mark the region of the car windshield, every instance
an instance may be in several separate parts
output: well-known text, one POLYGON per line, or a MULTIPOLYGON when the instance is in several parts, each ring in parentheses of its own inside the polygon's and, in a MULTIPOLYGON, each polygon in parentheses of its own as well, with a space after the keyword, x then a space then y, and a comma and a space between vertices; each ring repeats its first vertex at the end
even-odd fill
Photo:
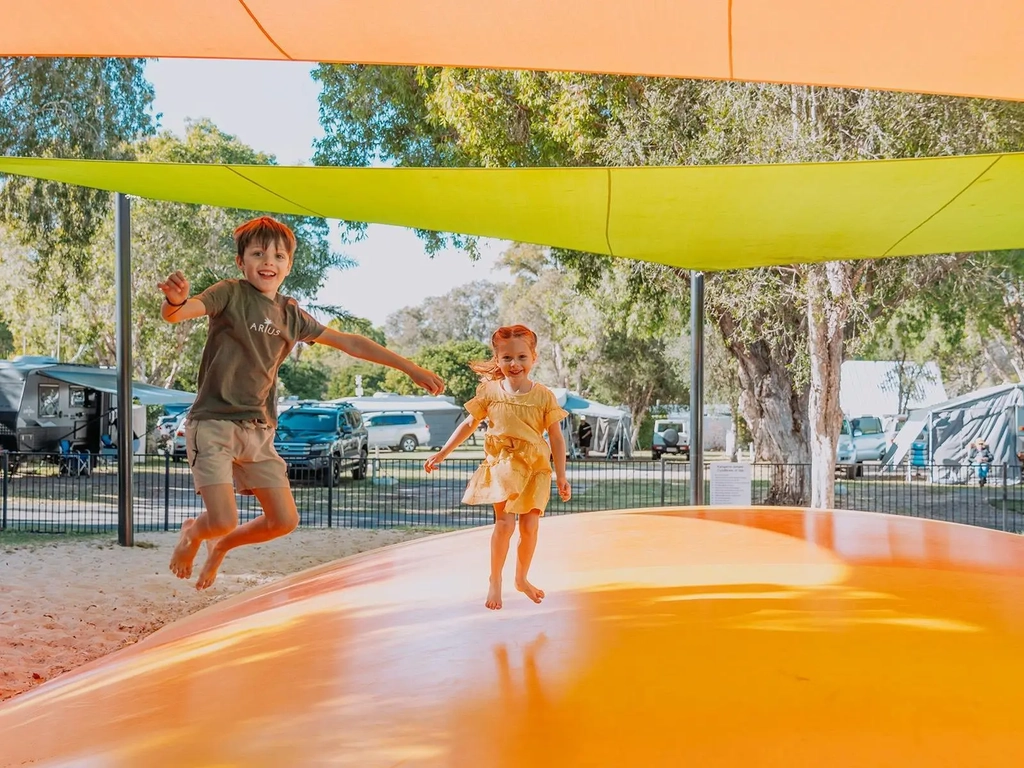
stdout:
POLYGON ((669 429, 673 429, 679 432, 683 431, 683 427, 681 423, 673 422, 664 422, 659 425, 658 430, 659 432, 663 432, 669 429))
POLYGON ((337 427, 337 417, 335 413, 322 412, 296 411, 284 412, 279 418, 278 424, 279 428, 294 431, 334 431, 337 427))

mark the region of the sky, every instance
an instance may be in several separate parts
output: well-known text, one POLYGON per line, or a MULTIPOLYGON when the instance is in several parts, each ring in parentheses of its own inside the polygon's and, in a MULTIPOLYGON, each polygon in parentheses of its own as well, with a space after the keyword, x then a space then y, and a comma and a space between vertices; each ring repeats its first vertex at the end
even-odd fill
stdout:
MULTIPOLYGON (((288 62, 186 60, 166 59, 148 62, 146 72, 155 90, 154 111, 162 128, 183 136, 186 119, 209 118, 220 128, 257 150, 275 155, 280 165, 310 164, 315 140, 324 136, 319 121, 319 85, 311 78, 312 64, 288 62), (270 112, 263 105, 274 105, 270 112)), ((509 281, 509 273, 494 266, 507 243, 488 239, 481 242, 481 259, 475 263, 463 252, 451 250, 429 257, 412 229, 370 224, 365 239, 356 244, 342 245, 336 223, 332 223, 333 247, 358 263, 352 269, 332 270, 315 302, 319 304, 337 305, 380 326, 390 313, 474 280, 509 281)))

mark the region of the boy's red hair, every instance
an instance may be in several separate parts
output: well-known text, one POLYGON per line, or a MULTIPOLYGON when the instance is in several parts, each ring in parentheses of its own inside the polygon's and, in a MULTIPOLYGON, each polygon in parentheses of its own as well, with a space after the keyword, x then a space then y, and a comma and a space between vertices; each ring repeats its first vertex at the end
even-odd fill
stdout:
POLYGON ((288 226, 270 217, 264 216, 249 221, 236 228, 233 233, 237 248, 237 255, 241 258, 249 245, 256 243, 267 249, 272 245, 279 243, 283 244, 290 257, 294 257, 297 243, 294 233, 288 226))
POLYGON ((496 346, 499 341, 505 341, 515 338, 521 338, 526 339, 532 352, 536 355, 538 337, 533 331, 524 325, 516 324, 517 325, 499 327, 492 335, 491 339, 492 359, 485 361, 474 361, 469 363, 469 367, 483 379, 488 380, 500 380, 505 378, 497 362, 497 353, 496 346))

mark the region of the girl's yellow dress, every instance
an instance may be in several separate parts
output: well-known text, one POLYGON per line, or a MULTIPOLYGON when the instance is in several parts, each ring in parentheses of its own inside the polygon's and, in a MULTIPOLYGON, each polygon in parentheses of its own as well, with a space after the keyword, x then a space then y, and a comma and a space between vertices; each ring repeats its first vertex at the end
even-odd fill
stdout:
POLYGON ((550 498, 552 469, 549 445, 542 435, 550 428, 559 429, 558 423, 569 414, 559 406, 551 389, 535 383, 529 393, 511 394, 505 391, 500 380, 483 382, 478 388, 475 397, 465 404, 465 408, 475 418, 488 421, 488 427, 484 441, 485 460, 471 478, 463 498, 463 503, 474 505, 507 502, 504 512, 517 515, 539 510, 542 515, 550 498))

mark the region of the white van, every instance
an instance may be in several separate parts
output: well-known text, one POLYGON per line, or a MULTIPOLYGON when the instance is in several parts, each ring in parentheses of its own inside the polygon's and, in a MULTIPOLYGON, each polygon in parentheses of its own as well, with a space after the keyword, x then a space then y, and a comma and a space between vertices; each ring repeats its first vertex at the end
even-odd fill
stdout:
POLYGON ((387 411, 389 412, 364 413, 364 423, 367 429, 369 440, 368 444, 370 448, 378 447, 411 452, 421 445, 430 446, 430 431, 421 413, 409 411, 387 411))

